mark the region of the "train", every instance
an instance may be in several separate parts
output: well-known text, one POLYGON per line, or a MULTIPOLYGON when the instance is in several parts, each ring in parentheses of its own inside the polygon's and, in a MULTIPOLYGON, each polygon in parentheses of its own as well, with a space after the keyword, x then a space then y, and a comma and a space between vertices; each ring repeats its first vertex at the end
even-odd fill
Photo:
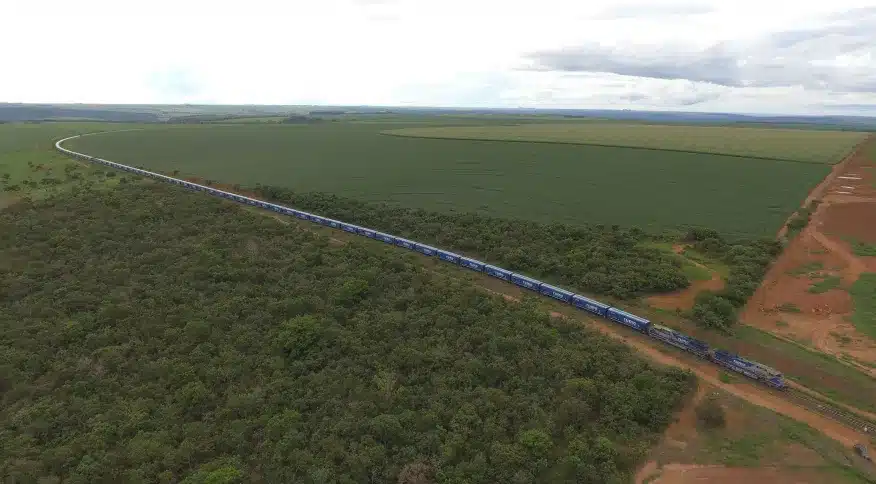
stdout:
POLYGON ((221 190, 68 150, 60 146, 63 142, 80 136, 74 136, 57 141, 55 147, 64 154, 80 159, 174 184, 195 191, 203 192, 240 203, 265 209, 350 233, 377 240, 431 257, 502 280, 528 290, 560 301, 588 313, 627 327, 665 344, 673 346, 778 390, 786 390, 787 386, 783 376, 780 372, 770 367, 719 348, 712 348, 708 344, 666 326, 654 323, 647 319, 573 292, 521 274, 465 256, 380 231, 333 219, 315 214, 221 190))

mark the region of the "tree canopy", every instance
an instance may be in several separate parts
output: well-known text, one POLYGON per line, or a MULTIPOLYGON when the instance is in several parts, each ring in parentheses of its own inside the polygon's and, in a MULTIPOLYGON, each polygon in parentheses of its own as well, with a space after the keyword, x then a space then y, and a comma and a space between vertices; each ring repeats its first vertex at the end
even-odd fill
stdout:
POLYGON ((529 299, 518 305, 479 291, 467 283, 428 272, 418 265, 414 254, 363 240, 336 247, 323 237, 248 212, 225 202, 146 181, 122 184, 111 190, 77 191, 62 199, 23 201, 0 212, 0 403, 0 475, 18 482, 182 482, 186 483, 281 482, 322 483, 625 482, 695 382, 691 374, 650 366, 624 346, 574 322, 549 318, 529 299))

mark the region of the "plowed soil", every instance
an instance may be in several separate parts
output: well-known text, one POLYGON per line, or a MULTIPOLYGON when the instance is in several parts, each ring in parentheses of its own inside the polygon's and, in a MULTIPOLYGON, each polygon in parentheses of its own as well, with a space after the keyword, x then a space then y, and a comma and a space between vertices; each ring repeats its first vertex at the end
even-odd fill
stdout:
MULTIPOLYGON (((864 272, 876 271, 876 257, 857 257, 846 238, 850 237, 862 242, 876 243, 876 190, 873 186, 874 160, 869 160, 864 152, 865 144, 840 164, 836 165, 830 175, 810 195, 806 201, 821 200, 806 228, 792 241, 768 272, 764 280, 742 313, 742 322, 770 332, 808 344, 824 352, 838 356, 844 354, 854 359, 853 364, 863 371, 876 376, 876 369, 860 362, 876 364, 876 342, 858 332, 847 319, 854 311, 852 299, 846 290, 864 272), (841 277, 840 286, 821 293, 810 292, 810 287, 827 276, 841 277)), ((868 143, 876 143, 872 136, 868 143)))

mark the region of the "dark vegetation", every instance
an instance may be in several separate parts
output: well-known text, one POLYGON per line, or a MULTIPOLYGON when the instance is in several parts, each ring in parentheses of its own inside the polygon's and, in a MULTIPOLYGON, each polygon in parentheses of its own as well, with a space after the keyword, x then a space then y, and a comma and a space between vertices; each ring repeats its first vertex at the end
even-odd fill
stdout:
POLYGON ((326 238, 242 210, 229 203, 149 182, 136 182, 108 190, 74 189, 64 198, 20 202, 0 212, 0 288, 0 476, 7 482, 160 482, 215 483, 242 482, 432 482, 625 482, 695 382, 688 373, 652 368, 620 344, 568 321, 549 319, 530 299, 516 305, 423 270, 412 254, 361 241, 333 247, 326 238))
POLYGON ((749 298, 754 294, 769 266, 782 250, 781 243, 773 239, 759 239, 737 242, 727 242, 716 231, 709 229, 692 229, 685 238, 698 251, 726 263, 730 268, 730 274, 723 289, 717 292, 704 291, 697 295, 694 306, 690 312, 691 318, 699 325, 727 332, 736 323, 738 310, 743 307, 749 298))
POLYGON ((820 201, 814 199, 810 204, 797 210, 790 218, 787 224, 787 233, 785 239, 789 241, 795 238, 808 224, 820 201))
POLYGON ((169 124, 198 124, 211 123, 221 121, 237 119, 239 116, 231 114, 191 114, 187 115, 182 115, 174 116, 164 121, 169 124))
MULTIPOLYGON (((475 257, 481 260, 590 294, 629 299, 651 293, 669 292, 690 286, 680 262, 665 251, 642 244, 655 237, 638 229, 599 225, 576 227, 560 224, 548 225, 519 220, 510 220, 474 214, 447 214, 368 203, 320 193, 299 194, 284 188, 259 185, 255 190, 260 196, 306 210, 410 238, 475 257)), ((769 265, 780 252, 781 245, 770 239, 743 240, 728 242, 716 231, 708 229, 691 229, 685 238, 696 250, 726 263, 730 268, 730 275, 723 291, 701 293, 689 316, 701 326, 727 331, 737 320, 737 312, 757 288, 769 265)))
POLYGON ((580 227, 561 224, 543 224, 522 220, 511 220, 477 214, 449 214, 370 203, 323 193, 296 193, 286 188, 258 185, 254 191, 262 197, 305 210, 428 243, 551 282, 590 293, 628 299, 650 293, 668 292, 686 287, 690 284, 683 272, 681 263, 659 249, 641 245, 649 236, 641 230, 599 225, 580 227))
POLYGON ((154 113, 126 111, 93 107, 77 107, 57 105, 12 104, 0 103, 0 122, 7 121, 37 121, 68 118, 85 119, 108 122, 158 122, 158 118, 154 113))
POLYGON ((308 115, 289 115, 282 120, 281 123, 288 124, 311 124, 324 122, 325 120, 321 118, 308 115))
POLYGON ((720 402, 718 394, 709 395, 702 399, 695 409, 698 424, 707 429, 712 429, 723 428, 726 422, 725 412, 720 402))

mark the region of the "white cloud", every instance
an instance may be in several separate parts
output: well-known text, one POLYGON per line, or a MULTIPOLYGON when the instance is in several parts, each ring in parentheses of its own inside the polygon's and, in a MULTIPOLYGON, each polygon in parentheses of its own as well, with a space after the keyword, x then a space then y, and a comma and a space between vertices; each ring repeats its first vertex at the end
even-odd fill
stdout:
POLYGON ((304 104, 308 103, 574 107, 782 112, 871 112, 876 100, 876 12, 853 9, 872 5, 872 0, 796 3, 793 9, 781 2, 657 1, 628 2, 557 0, 524 1, 506 0, 355 0, 210 2, 156 0, 138 4, 104 0, 57 1, 35 0, 0 5, 0 41, 5 46, 0 88, 0 102, 178 102, 304 104), (523 71, 519 68, 538 61, 542 72, 523 71))

